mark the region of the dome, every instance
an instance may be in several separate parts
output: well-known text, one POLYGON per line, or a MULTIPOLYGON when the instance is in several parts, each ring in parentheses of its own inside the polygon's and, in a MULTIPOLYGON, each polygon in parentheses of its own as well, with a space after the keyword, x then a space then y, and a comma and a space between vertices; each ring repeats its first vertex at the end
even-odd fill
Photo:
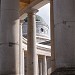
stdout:
MULTIPOLYGON (((42 18, 43 17, 41 17, 37 15, 36 16, 36 34, 42 36, 40 35, 47 36, 48 36, 48 33, 49 27, 46 23, 42 18)), ((26 36, 27 35, 27 31, 28 19, 27 21, 28 17, 27 16, 24 20, 23 27, 23 36, 26 36)))
MULTIPOLYGON (((44 22, 43 21, 43 20, 40 16, 36 15, 36 21, 44 22)), ((26 22, 27 22, 27 18, 29 17, 27 17, 23 20, 26 22)))

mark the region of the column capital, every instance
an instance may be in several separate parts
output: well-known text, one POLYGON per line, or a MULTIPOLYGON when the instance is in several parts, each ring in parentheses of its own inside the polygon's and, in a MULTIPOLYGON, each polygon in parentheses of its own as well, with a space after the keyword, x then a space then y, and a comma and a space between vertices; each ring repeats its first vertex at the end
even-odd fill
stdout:
POLYGON ((28 14, 34 14, 38 12, 39 10, 31 8, 26 11, 28 14))
POLYGON ((20 25, 22 25, 24 21, 25 20, 20 20, 20 25))

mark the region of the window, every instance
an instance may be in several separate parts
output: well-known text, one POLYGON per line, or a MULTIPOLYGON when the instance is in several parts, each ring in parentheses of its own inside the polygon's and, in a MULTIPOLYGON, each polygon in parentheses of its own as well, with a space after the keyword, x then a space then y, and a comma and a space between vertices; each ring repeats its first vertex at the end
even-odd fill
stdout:
POLYGON ((43 30, 45 29, 41 28, 41 32, 45 31, 43 30))

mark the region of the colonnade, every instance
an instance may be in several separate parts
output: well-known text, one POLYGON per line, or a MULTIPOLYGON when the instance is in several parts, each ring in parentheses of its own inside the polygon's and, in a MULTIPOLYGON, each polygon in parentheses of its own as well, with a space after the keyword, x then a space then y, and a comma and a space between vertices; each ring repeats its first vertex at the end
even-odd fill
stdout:
POLYGON ((38 60, 40 61, 38 62, 39 64, 39 74, 37 75, 48 75, 47 66, 47 57, 46 56, 42 56, 42 58, 38 60))
MULTIPOLYGON (((17 75, 19 74, 24 75, 24 52, 22 50, 22 32, 18 30, 22 30, 19 28, 22 28, 21 24, 20 26, 19 11, 19 0, 0 0, 1 1, 1 5, 0 10, 1 8, 0 12, 1 10, 0 17, 0 75, 13 75, 11 74, 17 75)), ((37 10, 30 9, 27 13, 28 13, 28 41, 27 46, 28 44, 27 49, 27 75, 38 75, 38 57, 36 47, 36 28, 35 13, 37 10)), ((46 57, 44 55, 43 60, 43 75, 47 75, 47 71, 46 69, 47 65, 46 61, 46 57)))

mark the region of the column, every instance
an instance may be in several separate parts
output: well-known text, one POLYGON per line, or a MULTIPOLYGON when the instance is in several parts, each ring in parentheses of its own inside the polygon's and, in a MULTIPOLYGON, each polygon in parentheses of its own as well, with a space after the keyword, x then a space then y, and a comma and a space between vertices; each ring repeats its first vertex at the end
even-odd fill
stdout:
POLYGON ((51 32, 50 30, 51 34, 51 71, 54 71, 55 69, 55 41, 54 36, 55 38, 54 33, 54 11, 53 7, 54 9, 53 4, 53 0, 50 0, 50 28, 51 32))
POLYGON ((42 59, 40 59, 39 62, 39 75, 42 75, 42 65, 43 67, 42 63, 42 59))
POLYGON ((22 50, 22 27, 23 21, 21 19, 20 24, 20 25, 19 29, 20 27, 19 32, 20 33, 19 36, 20 34, 19 38, 20 44, 19 42, 20 47, 19 45, 20 53, 20 75, 24 75, 24 59, 25 61, 24 56, 24 50, 22 50))
POLYGON ((18 75, 19 73, 19 0, 1 0, 1 17, 0 32, 0 75, 18 75))
POLYGON ((47 61, 46 56, 43 56, 43 75, 47 75, 47 61))
MULTIPOLYGON (((75 68, 75 1, 73 0, 54 0, 54 21, 55 29, 54 27, 55 39, 55 55, 56 69, 60 69, 61 68, 65 69, 66 68, 70 68, 71 69, 72 67, 75 68)), ((71 70, 68 71, 69 73, 70 71, 71 70)))
POLYGON ((28 35, 27 40, 28 40, 27 43, 27 72, 28 74, 26 75, 38 75, 38 57, 36 49, 36 21, 35 14, 37 10, 30 9, 28 12, 28 33, 27 37, 28 35))

